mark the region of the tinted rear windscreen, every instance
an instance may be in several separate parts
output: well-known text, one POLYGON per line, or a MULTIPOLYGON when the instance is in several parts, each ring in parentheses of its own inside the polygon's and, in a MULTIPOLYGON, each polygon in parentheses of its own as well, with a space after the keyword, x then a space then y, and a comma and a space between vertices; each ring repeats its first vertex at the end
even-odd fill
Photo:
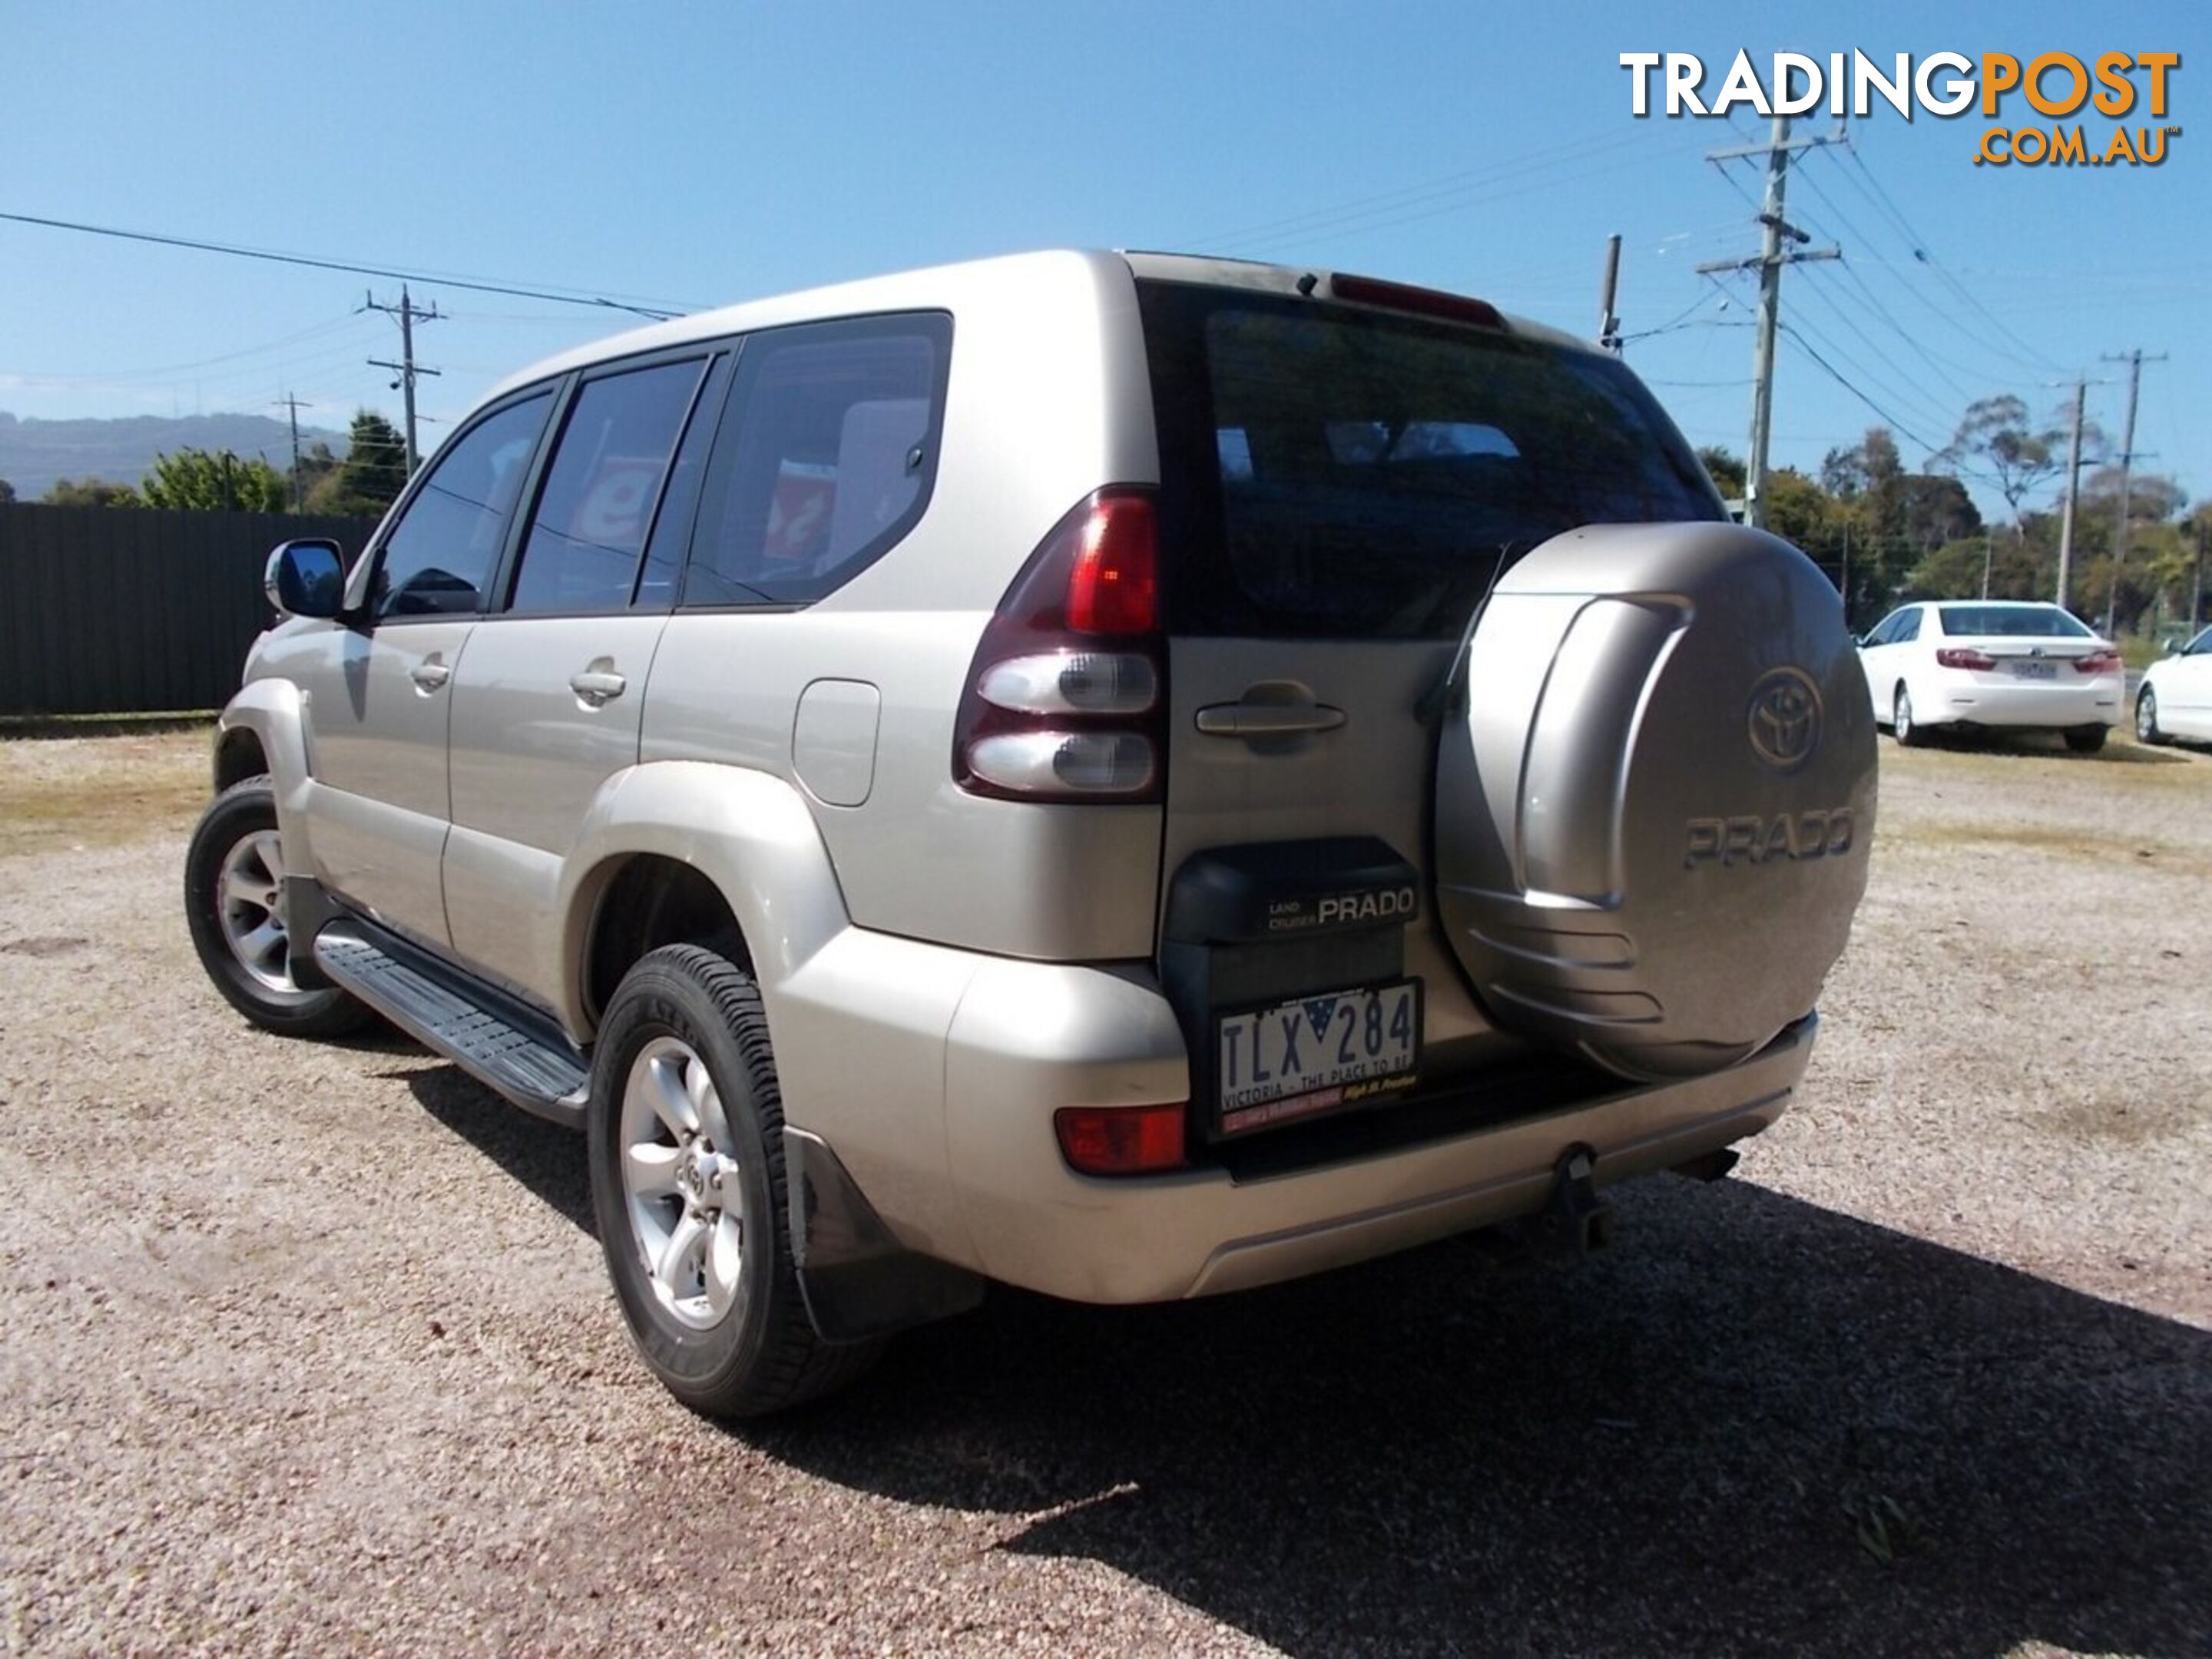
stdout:
POLYGON ((2091 638, 2090 629, 2065 611, 2039 607, 1978 605, 1945 605, 1938 608, 1942 634, 1953 637, 1999 637, 2091 638))
POLYGON ((1723 506, 1677 432, 1635 379, 1613 360, 1469 327, 1323 303, 1193 285, 1142 282, 1139 285, 1155 395, 1170 626, 1176 634, 1258 637, 1456 638, 1498 568, 1556 533, 1590 523, 1722 520, 1723 506))

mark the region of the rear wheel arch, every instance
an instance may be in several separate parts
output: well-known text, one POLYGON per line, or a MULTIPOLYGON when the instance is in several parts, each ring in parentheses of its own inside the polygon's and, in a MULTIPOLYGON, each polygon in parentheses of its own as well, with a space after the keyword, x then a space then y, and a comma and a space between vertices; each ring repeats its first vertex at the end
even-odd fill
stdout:
MULTIPOLYGON (((811 811, 792 783, 766 770, 702 762, 654 761, 616 774, 603 785, 566 860, 553 902, 559 923, 561 972, 556 1011, 577 1042, 588 1043, 612 993, 602 951, 617 958, 653 931, 623 933, 618 913, 601 909, 625 869, 640 865, 628 882, 672 884, 684 903, 659 900, 663 930, 678 927, 668 916, 691 916, 693 922, 644 948, 681 943, 705 944, 744 966, 770 1001, 803 963, 851 924, 836 875, 811 811), (712 927, 713 939, 696 937, 698 928, 712 927)), ((625 904, 639 899, 627 888, 615 896, 625 904)))
POLYGON ((627 971, 651 951, 676 944, 707 947, 750 975, 752 956, 731 901, 713 881, 695 866, 658 854, 640 853, 609 858, 590 873, 581 889, 591 908, 583 933, 580 988, 584 1011, 595 1027, 627 971))

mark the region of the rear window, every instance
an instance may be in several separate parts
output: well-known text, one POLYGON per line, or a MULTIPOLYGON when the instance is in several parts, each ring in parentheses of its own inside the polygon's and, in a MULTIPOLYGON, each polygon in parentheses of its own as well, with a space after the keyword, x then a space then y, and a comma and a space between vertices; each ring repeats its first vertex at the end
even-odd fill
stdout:
POLYGON ((1139 283, 1162 458, 1162 509, 1170 628, 1183 635, 1415 639, 1457 637, 1498 569, 1556 533, 1587 524, 1723 520, 1723 507, 1682 439, 1639 383, 1614 360, 1480 330, 1335 306, 1200 286, 1139 283))
POLYGON ((2003 636, 2072 639, 2092 637, 2091 630, 2066 611, 2036 606, 1994 605, 1944 605, 1936 609, 1942 631, 1946 636, 1967 638, 2003 636))
POLYGON ((740 349, 729 406, 706 479, 682 602, 686 605, 811 605, 843 584, 903 538, 925 511, 936 467, 951 341, 951 317, 933 313, 858 319, 777 329, 749 337, 740 349))

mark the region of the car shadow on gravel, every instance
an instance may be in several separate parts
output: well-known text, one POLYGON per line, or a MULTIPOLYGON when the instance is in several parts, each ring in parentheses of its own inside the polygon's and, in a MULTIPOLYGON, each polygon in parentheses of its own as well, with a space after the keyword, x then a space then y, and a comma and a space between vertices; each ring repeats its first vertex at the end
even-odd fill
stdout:
MULTIPOLYGON (((851 1392, 785 1419, 724 1430, 815 1476, 896 1500, 1003 1518, 1002 1552, 1099 1561, 1289 1652, 1998 1654, 2034 1638, 2085 1652, 2201 1656, 2212 1641, 2212 1335, 1737 1181, 1709 1188, 1665 1180, 1619 1191, 1620 1247, 1582 1266, 1502 1270, 1474 1245, 1455 1242, 1288 1286, 1206 1302, 1138 1309, 1089 1309, 1000 1290, 979 1313, 900 1337, 878 1370, 851 1392)), ((592 1227, 582 1145, 572 1133, 514 1111, 450 1066, 404 1074, 422 1106, 583 1230, 592 1227)))
POLYGON ((595 1233, 584 1141, 574 1131, 524 1112, 494 1094, 454 1065, 386 1074, 402 1080, 424 1111, 473 1146, 550 1206, 587 1233, 595 1233))
POLYGON ((2033 1638, 2094 1653, 2203 1654, 2212 1630, 2212 1336, 1743 1183, 1707 1189, 1664 1182, 1625 1191, 1621 1248, 1583 1267, 1500 1273, 1466 1244, 1449 1244, 1291 1286, 1209 1303, 1109 1311, 1002 1293, 967 1319, 907 1335, 857 1391, 794 1419, 732 1431, 817 1476, 902 1501, 1005 1516, 1003 1551, 1101 1561, 1289 1652, 1998 1654, 2033 1638))

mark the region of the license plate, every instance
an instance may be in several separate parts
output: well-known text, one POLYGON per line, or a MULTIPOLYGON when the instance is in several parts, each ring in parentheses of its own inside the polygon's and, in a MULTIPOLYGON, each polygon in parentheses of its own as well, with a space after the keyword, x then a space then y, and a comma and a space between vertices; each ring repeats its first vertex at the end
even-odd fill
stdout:
POLYGON ((2016 678, 2036 679, 2051 679, 2056 678, 2057 664, 2050 660, 2027 659, 2015 659, 2010 665, 2011 672, 2016 678))
POLYGON ((1350 988, 1283 1001, 1272 1006, 1224 1016, 1217 1023, 1218 1127, 1230 1135, 1347 1105, 1413 1085, 1419 1052, 1422 1011, 1419 981, 1407 980, 1379 986, 1350 988))

